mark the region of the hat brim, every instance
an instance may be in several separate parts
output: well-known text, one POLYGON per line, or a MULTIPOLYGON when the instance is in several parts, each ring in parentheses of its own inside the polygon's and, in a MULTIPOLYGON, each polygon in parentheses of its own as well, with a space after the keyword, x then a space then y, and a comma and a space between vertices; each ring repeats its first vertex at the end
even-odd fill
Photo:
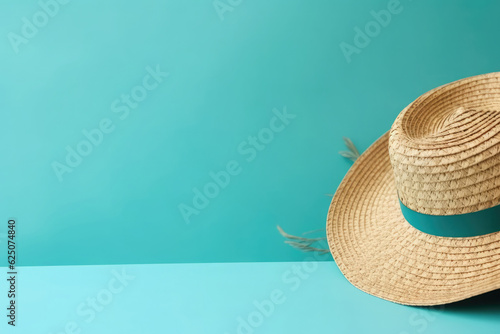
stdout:
POLYGON ((333 257, 343 274, 354 286, 372 295, 401 304, 427 306, 444 304, 462 300, 500 288, 500 232, 470 238, 446 238, 426 234, 412 227, 404 218, 401 212, 388 150, 389 131, 368 148, 356 161, 350 169, 339 186, 332 200, 327 217, 327 239, 333 257))

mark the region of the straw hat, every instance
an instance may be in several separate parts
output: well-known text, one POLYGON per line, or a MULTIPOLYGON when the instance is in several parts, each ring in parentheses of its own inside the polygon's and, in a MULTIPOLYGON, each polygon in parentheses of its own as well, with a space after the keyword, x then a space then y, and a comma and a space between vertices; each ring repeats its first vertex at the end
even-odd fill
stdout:
POLYGON ((466 78, 434 89, 417 98, 398 115, 391 129, 370 146, 356 161, 339 186, 329 208, 327 220, 327 237, 331 253, 344 276, 356 287, 372 295, 398 303, 410 305, 440 305, 461 300, 500 288, 500 72, 466 78))

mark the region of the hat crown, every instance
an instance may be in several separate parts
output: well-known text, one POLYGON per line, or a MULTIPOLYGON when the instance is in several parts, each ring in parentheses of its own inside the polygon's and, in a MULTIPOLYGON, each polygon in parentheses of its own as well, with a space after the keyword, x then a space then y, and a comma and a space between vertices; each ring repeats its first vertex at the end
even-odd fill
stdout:
POLYGON ((478 211, 500 204, 500 72, 464 79, 435 89, 421 96, 399 114, 390 131, 389 144, 389 152, 399 196, 403 204, 417 212, 433 215, 455 215, 478 211))

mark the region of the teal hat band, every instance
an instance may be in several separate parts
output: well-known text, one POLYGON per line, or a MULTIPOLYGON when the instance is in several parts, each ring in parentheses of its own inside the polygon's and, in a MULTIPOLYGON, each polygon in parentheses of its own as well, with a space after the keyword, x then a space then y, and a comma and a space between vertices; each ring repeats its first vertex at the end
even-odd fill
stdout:
POLYGON ((489 234, 500 231, 500 205, 479 211, 464 214, 443 216, 423 214, 415 211, 407 207, 399 200, 402 213, 407 222, 417 229, 427 234, 444 237, 471 237, 489 234))

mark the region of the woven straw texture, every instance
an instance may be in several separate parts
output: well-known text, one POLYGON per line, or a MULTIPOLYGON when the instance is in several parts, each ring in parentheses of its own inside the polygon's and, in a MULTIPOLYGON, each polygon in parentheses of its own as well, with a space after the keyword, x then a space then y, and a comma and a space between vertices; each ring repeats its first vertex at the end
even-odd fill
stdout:
POLYGON ((376 141, 353 165, 339 186, 331 203, 327 219, 327 236, 331 252, 342 273, 353 285, 370 294, 398 303, 412 305, 439 305, 461 300, 500 288, 500 232, 470 238, 448 238, 429 235, 414 229, 404 218, 399 208, 398 193, 404 204, 415 211, 435 215, 448 215, 472 212, 500 204, 500 73, 492 73, 463 79, 437 88, 421 96, 400 113, 389 132, 376 141))

